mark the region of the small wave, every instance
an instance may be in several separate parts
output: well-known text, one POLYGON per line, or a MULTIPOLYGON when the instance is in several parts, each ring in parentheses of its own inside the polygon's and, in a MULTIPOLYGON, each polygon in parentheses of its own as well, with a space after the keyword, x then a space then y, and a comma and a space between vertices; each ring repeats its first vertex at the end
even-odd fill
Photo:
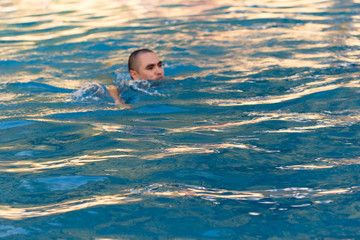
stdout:
POLYGON ((277 111, 278 112, 249 112, 248 115, 251 116, 255 116, 255 118, 249 120, 245 120, 236 122, 228 122, 210 125, 197 126, 191 127, 187 127, 168 129, 169 133, 197 132, 206 131, 211 131, 215 132, 224 131, 226 129, 265 122, 270 121, 288 121, 303 123, 309 123, 314 122, 313 125, 294 127, 285 129, 271 130, 267 130, 263 132, 270 133, 285 133, 283 132, 292 133, 302 133, 316 130, 321 128, 338 127, 350 126, 360 122, 360 112, 358 111, 343 112, 339 113, 335 112, 313 113, 289 113, 277 111))
POLYGON ((17 235, 15 236, 19 237, 19 235, 28 235, 29 233, 28 231, 21 227, 17 227, 11 226, 2 225, 1 227, 0 225, 0 238, 3 238, 8 237, 13 235, 17 235))
MULTIPOLYGON (((97 162, 107 161, 112 159, 125 158, 136 158, 146 160, 157 160, 178 155, 215 153, 220 153, 220 149, 243 149, 252 151, 272 153, 277 152, 260 148, 254 145, 235 143, 222 143, 220 144, 188 145, 180 145, 172 147, 159 149, 154 153, 149 153, 146 149, 144 152, 137 155, 131 154, 123 154, 126 153, 139 151, 135 149, 112 149, 101 152, 96 152, 92 155, 83 155, 55 160, 47 161, 23 160, 19 161, 3 162, 0 163, 0 172, 14 173, 25 172, 40 172, 59 169, 68 167, 81 166, 97 162), (120 155, 119 152, 123 152, 120 155)), ((109 130, 110 131, 120 131, 116 129, 109 130)), ((125 141, 131 141, 131 139, 126 139, 125 141)), ((123 142, 122 138, 118 140, 123 142)), ((147 139, 142 141, 148 141, 147 139)))
POLYGON ((22 120, 24 121, 16 121, 4 122, 0 122, 0 130, 2 130, 18 127, 26 126, 35 123, 32 121, 22 120))
MULTIPOLYGON (((167 81, 157 80, 131 80, 123 77, 123 74, 120 74, 114 82, 118 89, 120 95, 127 104, 138 98, 140 93, 151 96, 158 96, 162 97, 167 96, 167 94, 161 93, 158 88, 163 86, 167 81)), ((111 100, 107 93, 106 87, 103 85, 95 82, 91 82, 86 84, 72 94, 72 100, 78 102, 83 102, 107 100, 111 100)))
POLYGON ((53 191, 57 191, 62 190, 60 191, 75 189, 83 185, 87 184, 91 182, 104 181, 106 177, 84 176, 60 176, 58 177, 46 177, 31 179, 27 179, 23 181, 20 187, 24 188, 28 191, 35 192, 41 190, 53 191))
POLYGON ((131 81, 129 85, 130 86, 134 89, 138 91, 142 92, 149 95, 156 96, 167 96, 156 91, 158 90, 152 89, 152 87, 154 84, 155 83, 148 80, 133 80, 135 81, 131 81))
POLYGON ((174 147, 162 149, 160 153, 153 154, 151 155, 143 156, 142 159, 150 160, 161 159, 167 157, 176 155, 191 154, 217 153, 218 153, 220 149, 244 149, 262 152, 266 152, 271 153, 276 151, 266 150, 253 145, 236 143, 222 143, 220 144, 216 144, 196 145, 181 145, 174 147))
POLYGON ((143 188, 128 189, 114 195, 94 196, 84 199, 71 200, 59 203, 33 207, 16 207, 5 205, 0 205, 0 218, 15 220, 20 220, 30 218, 47 216, 57 214, 61 214, 99 206, 109 205, 130 204, 134 202, 144 201, 146 196, 175 198, 180 198, 189 197, 194 198, 198 197, 204 200, 214 202, 212 203, 221 204, 217 201, 225 200, 244 201, 255 201, 261 204, 269 205, 273 209, 283 210, 287 210, 287 208, 282 206, 275 201, 278 199, 288 199, 292 202, 287 206, 293 208, 298 208, 310 206, 314 204, 322 204, 331 203, 332 199, 322 199, 320 198, 341 194, 351 194, 356 193, 360 190, 359 186, 345 188, 325 189, 316 189, 304 187, 293 187, 281 189, 276 189, 252 191, 241 191, 220 189, 208 188, 198 186, 182 184, 155 183, 143 188), (291 199, 308 199, 308 202, 299 204, 294 203, 291 199))
POLYGON ((20 161, 2 162, 0 164, 0 172, 14 173, 25 172, 41 172, 47 170, 52 170, 67 167, 82 166, 91 163, 105 161, 116 158, 127 157, 131 157, 131 155, 123 154, 119 154, 117 155, 107 155, 103 156, 95 155, 87 155, 79 156, 57 160, 44 161, 42 162, 28 160, 24 161, 20 161))
POLYGON ((312 163, 284 166, 278 167, 279 169, 286 170, 310 170, 327 169, 342 166, 360 165, 360 157, 356 157, 358 158, 342 158, 338 159, 334 158, 322 158, 316 159, 316 161, 312 163))
POLYGON ((271 104, 275 104, 296 99, 316 93, 334 90, 340 88, 346 87, 351 88, 355 87, 360 88, 360 80, 354 80, 349 82, 343 83, 338 83, 321 86, 324 82, 318 83, 313 83, 306 86, 302 86, 297 88, 294 88, 292 93, 276 96, 270 96, 249 98, 239 99, 217 99, 205 100, 200 103, 206 103, 211 105, 222 106, 235 106, 254 105, 271 104), (317 87, 312 87, 314 85, 317 87))
POLYGON ((114 80, 113 84, 117 86, 122 85, 123 85, 125 81, 126 82, 131 80, 131 77, 129 73, 127 72, 118 72, 116 75, 116 79, 114 80))
POLYGON ((34 82, 26 82, 24 83, 7 83, 5 89, 7 91, 26 93, 41 93, 45 92, 54 93, 70 93, 74 90, 71 89, 61 88, 49 85, 44 83, 34 82))
POLYGON ((122 94, 127 91, 130 90, 134 90, 138 92, 141 92, 147 95, 154 96, 167 96, 166 94, 160 93, 157 87, 159 87, 163 86, 166 81, 164 80, 133 80, 123 79, 120 83, 118 89, 119 87, 119 92, 122 94))
POLYGON ((284 129, 273 130, 263 131, 269 133, 301 133, 313 131, 317 129, 325 128, 338 127, 344 127, 353 125, 360 122, 360 115, 359 111, 352 111, 350 112, 344 112, 338 113, 334 112, 316 113, 283 113, 279 112, 273 113, 252 113, 252 115, 264 115, 272 118, 270 120, 278 120, 300 122, 313 122, 316 124, 307 126, 295 127, 284 129))
POLYGON ((93 82, 85 84, 83 87, 74 92, 72 97, 74 101, 82 102, 83 101, 98 101, 105 98, 106 96, 106 91, 105 87, 98 83, 93 82))
POLYGON ((86 209, 92 207, 104 205, 112 205, 125 204, 133 202, 140 201, 140 198, 134 198, 128 197, 128 193, 120 194, 108 196, 97 196, 86 199, 76 200, 72 200, 60 203, 42 206, 34 207, 28 207, 22 208, 7 206, 0 206, 0 218, 15 220, 20 220, 30 218, 47 216, 51 215, 64 213, 86 209))
POLYGON ((357 192, 360 190, 360 186, 355 186, 346 188, 324 189, 316 189, 305 187, 292 187, 281 189, 276 189, 252 191, 241 191, 206 188, 197 186, 178 184, 164 184, 152 184, 140 192, 145 195, 176 197, 183 196, 194 196, 211 199, 226 199, 239 200, 256 201, 266 199, 290 198, 299 199, 317 197, 339 194, 347 194, 357 192))

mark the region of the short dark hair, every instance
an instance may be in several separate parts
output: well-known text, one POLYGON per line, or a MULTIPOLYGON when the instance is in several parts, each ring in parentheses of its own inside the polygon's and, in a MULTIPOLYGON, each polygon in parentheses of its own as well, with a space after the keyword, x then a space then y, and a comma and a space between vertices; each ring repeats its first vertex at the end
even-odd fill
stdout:
POLYGON ((131 53, 128 60, 128 68, 129 72, 131 70, 139 71, 138 70, 139 65, 137 60, 139 55, 143 53, 153 53, 153 51, 148 49, 139 49, 131 53))

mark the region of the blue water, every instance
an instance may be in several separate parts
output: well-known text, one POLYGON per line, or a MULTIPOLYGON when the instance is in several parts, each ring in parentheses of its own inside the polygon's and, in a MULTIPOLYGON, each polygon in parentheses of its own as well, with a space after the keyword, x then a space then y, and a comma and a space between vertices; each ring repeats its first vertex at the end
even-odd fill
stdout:
POLYGON ((359 239, 360 197, 359 169, 360 159, 360 61, 359 2, 348 0, 283 1, 279 0, 208 1, 196 0, 135 1, 107 0, 100 1, 70 0, 0 0, 0 170, 1 174, 0 219, 0 238, 5 239, 322 239, 359 239), (132 109, 119 109, 108 99, 86 93, 76 95, 86 84, 95 82, 102 85, 119 84, 127 77, 127 58, 132 51, 143 47, 153 49, 163 61, 168 82, 159 86, 148 86, 132 92, 132 109))

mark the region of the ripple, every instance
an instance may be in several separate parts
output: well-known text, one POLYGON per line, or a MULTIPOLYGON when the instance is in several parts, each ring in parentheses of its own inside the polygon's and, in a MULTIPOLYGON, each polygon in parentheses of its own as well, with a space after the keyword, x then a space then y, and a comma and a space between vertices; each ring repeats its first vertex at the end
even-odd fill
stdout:
POLYGON ((28 231, 23 228, 19 227, 9 226, 1 225, 0 228, 0 237, 3 238, 8 237, 14 235, 18 235, 16 236, 23 235, 28 235, 29 233, 28 231))
POLYGON ((42 178, 28 179, 23 181, 21 185, 21 187, 25 188, 25 189, 33 192, 43 188, 43 186, 44 186, 46 190, 53 191, 57 191, 62 190, 60 191, 75 189, 83 185, 87 184, 91 182, 103 181, 107 178, 103 177, 99 177, 79 176, 61 176, 59 177, 50 177, 42 178))
POLYGON ((286 170, 311 170, 326 169, 333 168, 341 166, 346 166, 359 165, 360 163, 360 158, 320 158, 315 161, 316 162, 310 163, 293 165, 278 167, 279 169, 286 170))
MULTIPOLYGON (((205 100, 200 103, 206 103, 211 105, 220 106, 238 106, 251 105, 274 104, 279 103, 296 99, 316 93, 327 91, 330 91, 336 89, 345 87, 350 88, 360 88, 360 80, 354 80, 346 83, 330 84, 325 86, 311 87, 310 86, 298 88, 297 87, 296 92, 293 93, 276 96, 259 97, 244 99, 225 99, 205 100)), ((318 85, 318 83, 312 83, 312 84, 318 85)))
MULTIPOLYGON (((276 189, 253 191, 240 191, 220 189, 214 189, 182 184, 178 184, 156 183, 143 188, 125 190, 118 194, 101 196, 94 196, 89 198, 66 201, 59 203, 40 206, 26 207, 15 207, 4 205, 0 206, 0 218, 16 220, 38 217, 42 217, 57 214, 61 214, 99 206, 109 205, 130 204, 135 202, 144 201, 146 196, 178 198, 190 197, 194 198, 198 197, 202 199, 216 203, 221 200, 250 201, 261 201, 265 199, 273 199, 277 205, 276 199, 311 199, 315 203, 306 203, 299 205, 292 204, 288 207, 301 208, 310 206, 313 204, 328 204, 332 202, 331 200, 316 200, 317 198, 328 197, 341 194, 356 194, 360 189, 358 186, 345 188, 325 189, 315 189, 303 187, 293 187, 281 189, 276 189)), ((281 211, 288 209, 280 206, 277 209, 281 211)), ((270 206, 274 205, 271 202, 270 206)))
POLYGON ((33 124, 35 122, 31 121, 25 121, 21 120, 19 121, 2 122, 0 122, 0 130, 3 130, 12 128, 21 127, 33 124))
POLYGON ((0 216, 6 224, 0 227, 0 238, 41 238, 50 234, 54 238, 94 237, 127 238, 132 231, 135 238, 158 236, 162 238, 231 238, 237 236, 267 238, 306 238, 347 237, 356 235, 356 220, 359 216, 357 174, 358 157, 353 156, 357 149, 357 131, 360 118, 359 105, 359 4, 352 1, 301 0, 297 1, 269 0, 239 1, 235 0, 211 1, 198 0, 144 1, 107 0, 101 1, 75 0, 5 0, 0 2, 0 102, 0 129, 2 134, 0 171, 2 175, 3 196, 0 208, 0 216), (166 96, 148 91, 138 95, 137 105, 129 110, 120 110, 106 100, 94 101, 97 96, 81 95, 91 101, 72 101, 72 92, 89 82, 105 85, 119 83, 119 79, 129 79, 126 63, 129 53, 140 47, 153 48, 164 61, 165 74, 175 82, 166 96), (345 158, 320 158, 314 160, 313 156, 341 156, 345 158), (310 155, 310 160, 294 163, 292 159, 305 159, 310 155), (321 178, 329 172, 333 173, 331 179, 321 178), (186 231, 177 229, 179 221, 186 231), (100 170, 107 177, 97 176, 100 170), (272 151, 274 146, 282 151, 272 151))
POLYGON ((6 162, 2 161, 0 164, 0 172, 16 173, 23 172, 32 172, 32 173, 45 171, 46 170, 52 170, 67 167, 82 166, 91 163, 98 162, 124 157, 132 157, 132 155, 122 154, 117 155, 100 156, 96 155, 86 155, 74 157, 66 158, 60 160, 40 161, 33 161, 29 160, 25 161, 16 161, 6 162))
POLYGON ((222 144, 218 144, 196 145, 179 145, 175 147, 162 149, 160 151, 162 152, 155 154, 149 155, 141 157, 142 159, 151 160, 166 158, 167 157, 176 155, 193 154, 215 153, 219 153, 219 149, 244 149, 257 151, 262 152, 266 152, 271 153, 275 151, 267 150, 263 149, 253 145, 236 143, 223 143, 222 144))
POLYGON ((317 197, 329 195, 340 194, 353 193, 359 191, 360 187, 356 186, 354 187, 334 189, 315 189, 304 187, 293 187, 281 189, 275 189, 259 191, 232 191, 221 189, 209 189, 201 187, 184 185, 154 184, 147 187, 143 193, 151 195, 175 197, 188 195, 191 196, 195 196, 219 199, 247 200, 254 200, 256 201, 266 199, 289 198, 300 198, 298 199, 306 198, 317 197))
POLYGON ((49 215, 65 213, 85 209, 96 206, 107 205, 127 204, 128 203, 140 201, 142 199, 126 197, 129 194, 116 194, 118 195, 104 196, 98 196, 86 199, 78 200, 74 200, 61 203, 35 207, 30 207, 22 208, 6 206, 0 206, 0 217, 13 220, 18 220, 37 217, 49 216, 49 215))
POLYGON ((351 111, 345 111, 341 113, 327 111, 323 113, 291 113, 278 111, 276 112, 247 112, 248 116, 253 117, 253 119, 234 122, 219 123, 211 125, 207 125, 169 129, 166 130, 170 133, 198 132, 207 131, 211 131, 215 132, 228 131, 233 128, 249 125, 253 125, 264 122, 273 121, 282 121, 300 123, 306 124, 308 126, 294 127, 285 129, 271 130, 265 130, 266 133, 302 133, 316 130, 317 129, 335 127, 344 127, 356 124, 360 121, 360 113, 356 110, 351 111), (312 125, 308 124, 315 123, 312 125))

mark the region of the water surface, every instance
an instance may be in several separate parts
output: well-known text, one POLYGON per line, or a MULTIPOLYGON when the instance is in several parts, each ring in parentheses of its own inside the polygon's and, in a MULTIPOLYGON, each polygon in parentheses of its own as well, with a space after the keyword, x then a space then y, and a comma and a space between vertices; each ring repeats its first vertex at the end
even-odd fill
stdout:
POLYGON ((278 0, 256 1, 201 1, 138 1, 106 0, 102 1, 0 0, 0 132, 0 165, 2 194, 0 200, 0 238, 9 239, 357 239, 359 235, 359 133, 360 127, 359 66, 359 3, 355 1, 284 1, 278 0), (153 49, 164 62, 168 82, 160 90, 151 88, 141 91, 130 109, 120 110, 107 98, 74 99, 74 93, 88 83, 117 84, 127 77, 127 57, 134 50, 143 47, 153 49))

